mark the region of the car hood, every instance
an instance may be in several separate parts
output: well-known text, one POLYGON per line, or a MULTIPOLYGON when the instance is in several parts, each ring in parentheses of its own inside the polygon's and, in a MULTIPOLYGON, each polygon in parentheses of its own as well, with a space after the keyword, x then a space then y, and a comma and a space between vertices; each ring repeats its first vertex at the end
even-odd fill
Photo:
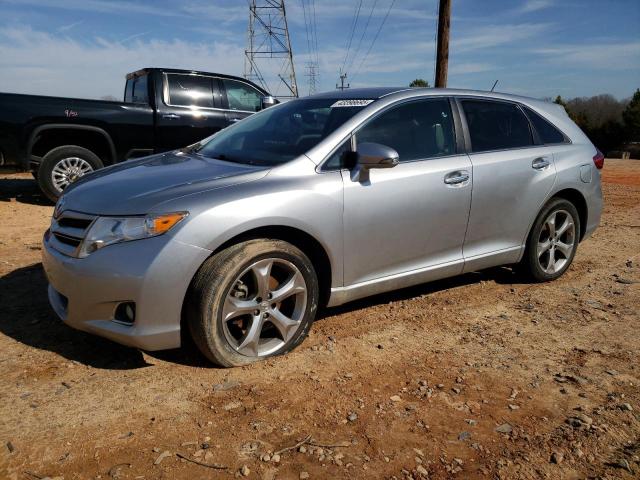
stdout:
POLYGON ((155 205, 187 195, 255 180, 264 177, 270 168, 233 163, 181 152, 169 152, 126 162, 99 170, 81 179, 68 188, 64 193, 62 210, 72 210, 90 214, 107 215, 132 215, 145 214, 151 211, 155 205))

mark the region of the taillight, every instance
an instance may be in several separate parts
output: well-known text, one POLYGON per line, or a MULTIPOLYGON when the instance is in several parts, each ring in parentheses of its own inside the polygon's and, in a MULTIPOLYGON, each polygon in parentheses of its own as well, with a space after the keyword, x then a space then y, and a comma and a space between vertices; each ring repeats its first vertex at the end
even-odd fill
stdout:
POLYGON ((605 158, 603 154, 600 150, 597 149, 597 152, 593 159, 594 164, 597 169, 602 169, 604 165, 605 158))

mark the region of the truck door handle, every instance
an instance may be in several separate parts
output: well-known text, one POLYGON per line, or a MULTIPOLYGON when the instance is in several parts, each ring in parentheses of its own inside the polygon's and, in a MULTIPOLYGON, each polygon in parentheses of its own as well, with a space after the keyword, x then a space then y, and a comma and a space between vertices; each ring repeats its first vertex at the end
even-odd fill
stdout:
POLYGON ((464 170, 460 171, 455 171, 445 175, 444 180, 445 184, 453 186, 460 185, 468 181, 470 177, 468 171, 464 170))
POLYGON ((164 114, 163 113, 162 118, 167 119, 179 119, 181 118, 180 115, 174 114, 164 114))
POLYGON ((544 170, 550 166, 550 162, 545 158, 543 157, 539 157, 535 159, 534 159, 532 163, 532 168, 538 170, 544 170))

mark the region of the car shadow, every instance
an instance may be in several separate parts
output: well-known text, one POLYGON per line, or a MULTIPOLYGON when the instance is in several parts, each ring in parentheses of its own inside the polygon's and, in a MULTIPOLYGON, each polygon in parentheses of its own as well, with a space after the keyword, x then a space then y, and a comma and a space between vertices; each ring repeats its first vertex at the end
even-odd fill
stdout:
POLYGON ((325 307, 319 311, 316 321, 326 318, 374 306, 411 299, 441 291, 470 285, 484 281, 492 281, 499 284, 508 285, 526 284, 530 283, 510 267, 495 267, 485 270, 468 273, 461 275, 388 292, 361 299, 336 307, 325 307))
POLYGON ((43 206, 53 206, 53 203, 42 194, 35 179, 26 177, 20 177, 0 178, 0 202, 10 202, 14 200, 21 203, 43 206))
MULTIPOLYGON (((67 359, 98 369, 127 370, 153 366, 148 363, 140 350, 118 344, 109 340, 73 329, 60 321, 48 304, 47 283, 41 263, 30 266, 19 268, 0 278, 0 304, 3 308, 0 312, 0 332, 25 345, 56 353, 67 359)), ((485 281, 493 281, 500 284, 523 284, 523 280, 509 268, 501 267, 470 273, 452 278, 419 285, 358 300, 338 307, 324 308, 319 311, 316 321, 321 321, 326 318, 382 304, 404 300, 485 281)), ((182 365, 204 368, 216 368, 197 349, 189 337, 183 334, 183 348, 145 353, 151 357, 163 361, 182 365)))
POLYGON ((105 339, 72 329, 60 321, 49 305, 47 295, 47 283, 41 263, 37 263, 30 266, 17 269, 0 278, 0 332, 5 335, 21 343, 35 348, 54 352, 69 360, 99 369, 126 370, 140 368, 149 366, 139 350, 123 346, 105 339))

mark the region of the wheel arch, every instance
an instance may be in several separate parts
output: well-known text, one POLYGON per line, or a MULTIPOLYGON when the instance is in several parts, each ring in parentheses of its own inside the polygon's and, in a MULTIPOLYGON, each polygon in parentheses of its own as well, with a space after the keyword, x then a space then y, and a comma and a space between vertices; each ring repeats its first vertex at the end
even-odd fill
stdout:
POLYGON ((320 294, 319 305, 326 305, 329 297, 331 287, 332 269, 330 258, 324 246, 312 235, 298 228, 284 225, 270 225, 257 227, 247 230, 232 237, 220 245, 213 251, 212 256, 230 246, 242 242, 262 238, 275 239, 285 241, 300 249, 308 257, 317 273, 320 290, 320 294))
POLYGON ((554 193, 549 200, 556 198, 562 198, 572 203, 578 212, 580 224, 579 240, 582 241, 585 235, 588 218, 588 209, 586 200, 583 194, 579 190, 572 188, 565 188, 554 193))
POLYGON ((103 128, 87 125, 51 124, 46 124, 35 128, 31 133, 28 139, 26 157, 28 160, 41 158, 54 148, 69 145, 76 145, 87 149, 91 151, 100 158, 105 166, 116 163, 117 157, 115 146, 109 134, 103 128))

